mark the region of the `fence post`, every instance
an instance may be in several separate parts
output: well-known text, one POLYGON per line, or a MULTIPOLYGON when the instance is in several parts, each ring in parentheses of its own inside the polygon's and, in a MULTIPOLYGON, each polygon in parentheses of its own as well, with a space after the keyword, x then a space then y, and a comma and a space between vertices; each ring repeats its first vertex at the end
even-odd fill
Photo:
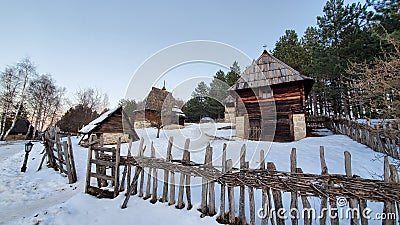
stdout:
MULTIPOLYGON (((346 151, 344 152, 345 160, 345 172, 347 177, 351 177, 353 176, 352 172, 351 161, 351 156, 350 152, 346 151)), ((349 205, 351 209, 357 209, 358 207, 358 203, 356 199, 350 199, 349 201, 349 205)), ((351 211, 351 224, 359 224, 359 219, 358 221, 359 215, 353 215, 354 211, 351 211)))
MULTIPOLYGON (((230 225, 235 223, 235 204, 234 191, 234 187, 232 187, 228 186, 228 195, 229 211, 228 216, 230 225)), ((233 165, 231 159, 230 159, 226 161, 226 167, 227 165, 226 172, 231 174, 233 165)))
MULTIPOLYGON (((389 183, 392 182, 390 174, 390 167, 389 163, 388 156, 385 156, 384 159, 384 181, 389 183)), ((387 201, 385 201, 384 204, 383 213, 387 215, 394 213, 394 206, 393 202, 387 201)), ((395 224, 395 220, 393 219, 382 219, 382 225, 393 225, 395 224)))
POLYGON ((62 152, 63 152, 65 157, 65 161, 60 163, 61 168, 63 163, 66 165, 67 172, 67 176, 70 184, 74 182, 73 179, 72 171, 70 163, 70 160, 68 152, 68 145, 66 141, 65 140, 62 144, 63 148, 62 152))
MULTIPOLYGON (((240 188, 239 205, 239 223, 244 224, 246 224, 245 209, 245 187, 246 186, 242 185, 238 188, 240 188)), ((240 170, 244 170, 245 169, 246 161, 245 163, 246 150, 246 146, 247 145, 243 144, 241 149, 240 156, 240 170)))
MULTIPOLYGON (((263 188, 262 191, 262 203, 263 213, 263 217, 261 220, 261 225, 267 225, 268 223, 268 218, 271 216, 269 215, 270 209, 271 204, 270 206, 269 190, 270 192, 269 188, 263 188)), ((265 155, 264 150, 260 150, 260 168, 261 170, 265 170, 265 155)), ((274 221, 272 216, 271 219, 271 224, 274 225, 274 221)))
MULTIPOLYGON (((276 212, 276 221, 277 225, 284 225, 285 223, 285 221, 280 213, 281 213, 283 209, 283 205, 282 200, 281 191, 273 190, 272 192, 273 196, 274 204, 276 212)), ((270 162, 267 163, 267 168, 269 172, 277 171, 275 166, 274 163, 270 162)))
POLYGON ((68 150, 70 157, 72 173, 73 179, 75 183, 77 180, 76 168, 75 166, 74 155, 72 145, 71 139, 70 135, 67 136, 68 146, 68 150))
MULTIPOLYGON (((142 169, 140 172, 140 177, 139 192, 138 197, 143 197, 144 179, 145 168, 143 166, 142 169)), ((140 157, 144 157, 144 152, 146 147, 141 148, 143 149, 139 149, 140 151, 140 157)))
MULTIPOLYGON (((184 195, 185 183, 185 174, 181 172, 180 175, 179 187, 178 194, 178 201, 175 207, 179 209, 181 209, 185 207, 185 204, 183 200, 184 195)), ((182 159, 182 163, 186 163, 190 161, 189 148, 190 139, 186 139, 184 147, 184 150, 182 159)), ((188 190, 186 187, 186 192, 188 192, 188 190)), ((190 178, 189 176, 189 180, 190 182, 190 178)), ((189 192, 190 194, 190 190, 189 188, 189 192)), ((189 205, 188 206, 189 208, 189 205)))
MULTIPOLYGON (((153 204, 155 204, 157 201, 157 190, 158 184, 157 182, 158 172, 156 168, 152 168, 152 173, 153 171, 152 177, 153 175, 152 192, 152 199, 149 201, 153 204)), ((155 150, 154 146, 152 144, 151 151, 151 158, 155 158, 156 157, 155 150)))
MULTIPOLYGON (((320 225, 326 225, 327 213, 327 204, 328 200, 327 197, 323 196, 321 197, 320 216, 320 225)), ((320 146, 320 158, 321 170, 321 174, 324 175, 328 174, 328 169, 326 164, 324 150, 324 146, 320 146)), ((327 184, 323 184, 326 186, 327 186, 327 184)))
MULTIPOLYGON (((254 191, 253 187, 248 186, 249 205, 250 215, 250 225, 255 225, 255 204, 254 195, 254 191)), ((246 169, 249 169, 249 162, 246 162, 246 169)))
MULTIPOLYGON (((292 225, 297 225, 298 223, 298 201, 298 197, 297 192, 291 192, 291 205, 290 203, 291 214, 292 218, 291 216, 292 225), (296 211, 292 211, 292 209, 296 209, 296 211)), ((291 154, 290 157, 290 165, 291 171, 289 171, 293 174, 297 172, 296 170, 297 166, 296 148, 292 148, 291 154)))
MULTIPOLYGON (((216 214, 215 203, 215 182, 213 181, 209 181, 208 184, 209 188, 208 186, 209 196, 208 201, 209 210, 208 214, 209 216, 213 216, 216 214)), ((207 166, 208 166, 212 167, 213 151, 213 147, 209 146, 208 151, 208 153, 206 150, 206 155, 208 155, 207 166)))
MULTIPOLYGON (((150 190, 151 184, 151 180, 152 174, 151 176, 152 170, 153 169, 149 167, 148 169, 147 178, 146 189, 146 193, 143 199, 146 200, 150 198, 151 196, 150 190)), ((155 151, 154 146, 152 141, 151 144, 151 150, 150 157, 153 158, 153 151, 154 153, 154 158, 155 156, 155 151)))
MULTIPOLYGON (((160 202, 167 202, 168 200, 168 196, 167 198, 168 192, 168 185, 169 175, 169 171, 165 169, 164 172, 164 180, 163 193, 161 199, 160 197, 160 202)), ((167 162, 171 162, 172 158, 171 152, 172 152, 173 141, 173 137, 171 136, 169 139, 168 144, 166 157, 165 161, 167 162)))
MULTIPOLYGON (((399 179, 399 175, 397 169, 395 165, 390 165, 391 181, 394 183, 400 183, 399 179)), ((400 202, 396 202, 395 204, 397 205, 397 214, 398 222, 400 225, 400 202)))
MULTIPOLYGON (((221 184, 220 203, 220 213, 218 217, 217 216, 217 221, 220 223, 224 223, 226 222, 225 203, 225 192, 226 186, 223 184, 221 184)), ((225 174, 226 172, 226 152, 227 144, 225 143, 223 144, 222 159, 221 163, 222 169, 222 174, 225 174)))
MULTIPOLYGON (((207 197, 209 185, 208 186, 209 181, 205 178, 202 177, 202 190, 201 195, 202 195, 201 199, 201 203, 199 211, 202 213, 201 216, 202 217, 207 216, 209 213, 209 211, 207 197)), ((210 143, 208 143, 206 149, 204 163, 205 164, 207 165, 209 162, 209 149, 211 148, 210 143)))
MULTIPOLYGON (((140 140, 139 147, 137 153, 137 157, 143 157, 143 149, 144 141, 143 136, 140 140)), ((143 167, 142 170, 140 167, 136 166, 135 173, 135 175, 138 174, 142 175, 143 171, 143 167)), ((138 182, 137 182, 133 185, 135 185, 132 190, 132 195, 136 195, 138 192, 137 188, 138 182)), ((141 197, 143 196, 139 194, 138 196, 141 197)), ((141 187, 142 186, 142 182, 140 182, 141 187)))
MULTIPOLYGON (((191 194, 191 190, 190 186, 191 178, 190 174, 185 174, 185 186, 187 202, 187 210, 188 210, 192 209, 191 194)), ((185 142, 184 151, 184 161, 190 163, 191 160, 190 155, 189 147, 190 143, 190 139, 188 137, 185 142)))
MULTIPOLYGON (((299 193, 301 194, 301 198, 303 207, 304 217, 304 225, 311 225, 312 223, 312 215, 311 206, 306 196, 305 197, 305 193, 299 193), (304 210, 304 209, 308 209, 309 210, 304 210), (308 212, 307 214, 305 213, 308 212)), ((302 174, 300 173, 304 173, 303 172, 301 168, 296 168, 297 173, 302 174)))

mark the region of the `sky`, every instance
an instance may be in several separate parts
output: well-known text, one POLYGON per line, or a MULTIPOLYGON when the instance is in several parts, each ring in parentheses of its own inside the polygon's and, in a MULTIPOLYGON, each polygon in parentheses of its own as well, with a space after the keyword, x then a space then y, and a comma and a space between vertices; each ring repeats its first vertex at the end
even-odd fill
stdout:
MULTIPOLYGON (((0 1, 0 71, 27 56, 35 63, 40 74, 50 73, 59 85, 67 88, 67 97, 73 98, 73 94, 79 89, 90 87, 97 88, 108 95, 111 107, 116 106, 119 99, 125 98, 128 88, 137 88, 139 94, 128 97, 142 100, 152 85, 162 87, 165 79, 167 89, 172 90, 181 84, 195 77, 212 77, 218 69, 226 70, 227 65, 216 65, 212 63, 198 62, 175 67, 159 75, 157 80, 144 78, 133 86, 129 84, 138 70, 148 59, 169 46, 194 40, 208 40, 225 44, 239 50, 251 59, 259 58, 265 44, 267 50, 272 50, 276 41, 282 36, 287 29, 293 29, 301 36, 308 26, 316 26, 316 17, 321 14, 326 0, 234 1, 215 1, 210 0, 196 1, 108 1, 102 0, 76 1, 54 1, 48 0, 26 1, 0 1)), ((194 54, 190 47, 180 53, 185 56, 194 54)), ((183 88, 187 93, 191 93, 194 84, 183 88)), ((358 2, 348 0, 344 3, 358 2)), ((240 65, 242 69, 247 65, 240 65)))

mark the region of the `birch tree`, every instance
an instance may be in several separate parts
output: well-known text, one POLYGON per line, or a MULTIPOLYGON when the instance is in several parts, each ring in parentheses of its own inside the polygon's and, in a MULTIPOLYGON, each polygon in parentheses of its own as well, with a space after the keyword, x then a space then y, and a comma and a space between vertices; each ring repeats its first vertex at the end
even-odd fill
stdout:
POLYGON ((11 125, 9 128, 1 138, 1 140, 5 140, 11 131, 15 126, 17 119, 20 114, 26 99, 26 91, 29 80, 30 79, 35 76, 36 76, 36 67, 33 63, 29 58, 24 58, 18 63, 17 64, 17 74, 16 72, 18 82, 21 82, 21 85, 17 85, 20 87, 19 88, 14 95, 18 96, 18 100, 16 106, 16 107, 13 113, 13 117, 11 125))

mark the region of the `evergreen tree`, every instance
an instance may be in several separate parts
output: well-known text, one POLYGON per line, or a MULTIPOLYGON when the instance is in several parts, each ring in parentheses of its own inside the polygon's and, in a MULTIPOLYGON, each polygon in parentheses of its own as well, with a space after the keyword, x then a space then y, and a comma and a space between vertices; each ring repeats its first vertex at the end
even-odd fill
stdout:
POLYGON ((84 105, 80 104, 78 105, 70 108, 61 118, 56 124, 62 131, 71 132, 76 132, 93 120, 99 116, 96 111, 95 111, 84 105))
POLYGON ((230 66, 230 71, 226 74, 225 78, 225 82, 230 86, 234 85, 240 77, 241 71, 240 73, 240 68, 237 61, 234 61, 231 67, 230 66))
POLYGON ((284 35, 276 42, 275 47, 273 51, 273 55, 287 64, 296 70, 300 72, 302 72, 301 70, 305 60, 305 52, 303 48, 300 43, 297 33, 293 30, 286 30, 284 35))

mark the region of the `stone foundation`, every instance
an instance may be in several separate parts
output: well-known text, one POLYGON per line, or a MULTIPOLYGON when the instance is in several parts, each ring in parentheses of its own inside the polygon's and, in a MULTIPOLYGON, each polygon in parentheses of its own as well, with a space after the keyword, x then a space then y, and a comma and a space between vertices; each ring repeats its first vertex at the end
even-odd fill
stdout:
POLYGON ((296 141, 302 139, 306 137, 306 129, 305 114, 293 114, 293 122, 294 140, 296 141))

